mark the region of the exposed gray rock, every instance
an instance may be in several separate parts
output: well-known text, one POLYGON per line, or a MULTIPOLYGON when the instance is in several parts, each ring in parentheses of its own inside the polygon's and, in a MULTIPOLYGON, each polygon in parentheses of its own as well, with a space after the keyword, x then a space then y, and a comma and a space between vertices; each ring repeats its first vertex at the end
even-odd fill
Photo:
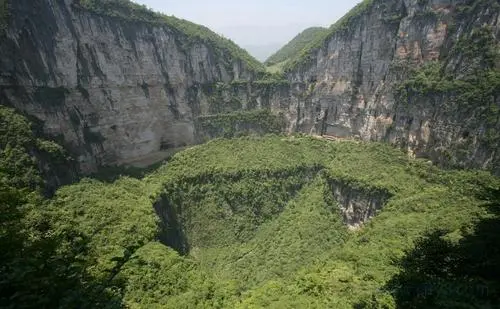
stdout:
POLYGON ((375 190, 369 191, 365 188, 356 188, 340 181, 330 181, 330 185, 334 199, 338 202, 344 222, 348 227, 349 229, 354 230, 360 228, 372 218, 383 208, 390 197, 388 192, 380 190, 375 190))
MULTIPOLYGON (((163 150, 201 142, 197 122, 198 116, 264 108, 283 114, 287 122, 287 131, 360 138, 366 140, 391 142, 415 156, 427 157, 436 162, 448 165, 490 169, 500 174, 500 155, 498 143, 486 144, 483 137, 489 131, 500 131, 500 119, 485 125, 485 111, 480 108, 464 108, 453 104, 447 96, 413 97, 403 103, 395 94, 395 87, 408 76, 408 68, 445 58, 447 69, 458 77, 468 66, 459 54, 447 57, 461 34, 470 32, 475 27, 490 26, 497 42, 500 29, 499 4, 495 1, 459 19, 456 10, 458 6, 471 0, 374 0, 367 10, 353 17, 305 62, 287 73, 288 83, 255 83, 256 73, 245 66, 243 61, 232 58, 227 66, 227 55, 216 53, 211 46, 200 42, 190 42, 186 36, 168 27, 102 16, 73 7, 72 0, 12 0, 12 15, 5 35, 0 42, 0 101, 43 121, 45 133, 63 136, 68 146, 79 158, 80 166, 84 172, 96 171, 97 166, 129 162, 163 150)), ((500 100, 497 96, 495 103, 500 107, 500 100)))
MULTIPOLYGON (((387 1, 375 0, 368 10, 351 20, 343 30, 338 31, 320 48, 313 55, 313 61, 302 64, 287 74, 293 83, 305 84, 304 88, 313 90, 293 97, 290 109, 296 109, 297 119, 295 130, 310 133, 333 135, 343 137, 358 136, 367 141, 388 141, 401 147, 412 155, 426 157, 446 165, 491 169, 500 174, 500 155, 498 142, 492 144, 483 142, 485 133, 489 130, 500 132, 500 120, 486 125, 485 120, 487 115, 482 107, 465 107, 454 104, 450 98, 441 96, 412 97, 408 102, 402 102, 395 95, 395 86, 408 76, 408 67, 416 67, 432 61, 448 61, 448 69, 457 77, 468 63, 461 63, 461 54, 448 56, 460 35, 485 26, 490 27, 497 40, 500 32, 499 6, 497 1, 483 1, 484 5, 466 16, 458 17, 457 6, 467 3, 473 5, 480 1, 434 0, 393 0, 387 1)), ((500 107, 500 101, 497 96, 496 105, 500 107)))
POLYGON ((87 172, 94 171, 98 166, 128 161, 163 149, 193 144, 195 140, 193 119, 198 111, 192 109, 198 104, 193 86, 210 82, 252 78, 255 73, 247 69, 241 60, 235 59, 229 71, 222 58, 228 55, 216 56, 211 48, 201 43, 186 44, 188 38, 168 27, 102 16, 73 7, 72 0, 17 0, 11 2, 11 18, 5 37, 0 40, 0 89, 2 104, 9 104, 43 121, 46 134, 63 135, 67 145, 78 155, 81 169, 87 172))

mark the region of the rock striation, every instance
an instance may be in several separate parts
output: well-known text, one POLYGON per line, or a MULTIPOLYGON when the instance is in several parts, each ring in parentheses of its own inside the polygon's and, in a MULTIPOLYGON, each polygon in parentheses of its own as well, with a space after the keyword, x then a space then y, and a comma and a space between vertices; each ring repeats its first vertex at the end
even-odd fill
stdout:
POLYGON ((227 82, 237 79, 252 79, 256 72, 242 60, 227 52, 218 53, 210 44, 194 39, 171 26, 130 20, 98 14, 85 9, 72 0, 17 0, 10 3, 10 15, 7 28, 0 42, 0 98, 3 104, 12 106, 44 122, 44 131, 50 135, 62 135, 68 147, 77 156, 82 170, 88 172, 95 171, 98 166, 124 162, 165 149, 188 145, 196 142, 194 120, 199 112, 198 94, 202 84, 217 82, 227 82))
MULTIPOLYGON (((107 15, 86 9, 76 0, 18 0, 10 2, 10 15, 0 42, 0 101, 42 121, 45 133, 62 136, 68 148, 77 156, 83 172, 94 172, 99 166, 125 163, 164 150, 198 143, 215 134, 204 132, 206 119, 226 119, 233 113, 242 118, 242 111, 266 109, 283 119, 285 131, 341 137, 354 137, 369 141, 385 141, 400 147, 413 156, 425 157, 446 166, 481 168, 500 173, 500 82, 498 48, 500 5, 497 0, 366 0, 330 28, 328 33, 286 64, 284 77, 269 77, 260 65, 248 60, 247 56, 222 49, 212 42, 192 37, 181 28, 170 25, 107 15), (221 118, 211 117, 219 114, 227 115, 221 118)), ((253 132, 264 131, 240 119, 237 125, 253 132)))
POLYGON ((291 96, 290 114, 296 115, 295 130, 310 133, 333 135, 343 137, 356 136, 369 141, 386 141, 399 146, 412 155, 429 158, 444 165, 463 167, 484 168, 500 173, 499 135, 500 129, 500 95, 498 48, 500 9, 499 1, 421 0, 397 0, 381 1, 375 0, 364 2, 342 20, 332 27, 331 34, 315 48, 310 49, 303 59, 296 61, 287 69, 287 75, 292 85, 298 85, 307 90, 291 96), (414 83, 404 82, 413 79, 414 83))

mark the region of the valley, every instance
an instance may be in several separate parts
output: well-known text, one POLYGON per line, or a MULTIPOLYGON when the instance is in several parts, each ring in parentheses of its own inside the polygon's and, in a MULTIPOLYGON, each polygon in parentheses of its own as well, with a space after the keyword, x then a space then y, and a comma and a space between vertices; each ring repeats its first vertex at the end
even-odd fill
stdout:
POLYGON ((0 245, 0 308, 367 308, 497 308, 500 298, 500 216, 500 69, 499 39, 500 3, 496 0, 364 0, 329 28, 308 28, 262 64, 240 47, 203 26, 151 10, 127 0, 0 0, 0 245))

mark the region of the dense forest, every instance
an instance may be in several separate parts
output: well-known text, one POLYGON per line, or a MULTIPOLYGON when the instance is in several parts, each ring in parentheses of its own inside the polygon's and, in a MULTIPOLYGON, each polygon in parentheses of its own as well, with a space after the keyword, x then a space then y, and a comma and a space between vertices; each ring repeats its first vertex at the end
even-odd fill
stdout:
POLYGON ((486 172, 468 171, 443 171, 422 160, 413 160, 387 145, 352 141, 334 142, 303 136, 244 137, 230 140, 215 140, 177 154, 166 164, 141 179, 122 177, 106 181, 87 179, 59 189, 51 199, 43 196, 43 182, 38 172, 35 145, 57 155, 62 150, 55 143, 39 139, 34 142, 31 123, 10 109, 2 108, 0 123, 2 147, 2 257, 1 306, 9 308, 153 308, 194 308, 201 307, 229 308, 296 307, 323 308, 453 308, 458 301, 465 308, 492 307, 498 298, 498 252, 496 248, 500 181, 486 172), (385 201, 376 217, 365 223, 362 229, 349 229, 346 222, 345 202, 367 199, 385 201))

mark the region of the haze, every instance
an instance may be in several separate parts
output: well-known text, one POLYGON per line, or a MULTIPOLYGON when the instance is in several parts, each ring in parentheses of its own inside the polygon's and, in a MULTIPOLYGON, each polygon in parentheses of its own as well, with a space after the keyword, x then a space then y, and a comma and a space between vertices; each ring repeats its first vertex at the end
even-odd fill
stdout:
POLYGON ((206 2, 198 0, 133 0, 136 2, 147 6, 156 11, 182 18, 209 27, 214 31, 232 40, 249 51, 256 58, 263 61, 303 30, 312 26, 321 26, 328 27, 341 17, 357 4, 360 0, 333 1, 329 0, 261 0, 243 1, 215 0, 206 2))

